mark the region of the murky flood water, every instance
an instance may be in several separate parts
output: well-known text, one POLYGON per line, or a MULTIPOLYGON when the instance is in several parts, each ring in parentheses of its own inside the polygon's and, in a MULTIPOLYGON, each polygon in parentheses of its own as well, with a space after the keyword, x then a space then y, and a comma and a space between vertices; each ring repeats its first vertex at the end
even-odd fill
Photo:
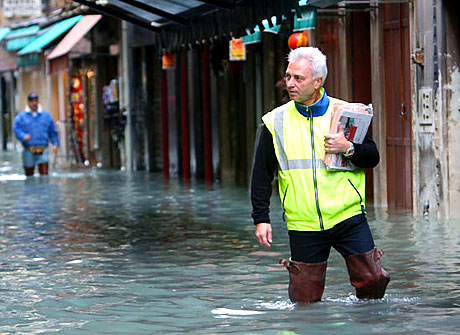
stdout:
MULTIPOLYGON (((404 216, 389 216, 384 213, 370 212, 369 219, 377 245, 386 251, 382 262, 393 278, 382 301, 358 301, 349 282, 344 261, 336 252, 332 252, 328 266, 326 287, 322 302, 306 306, 296 306, 290 303, 287 294, 288 273, 277 264, 279 257, 287 257, 289 249, 286 230, 280 222, 274 223, 274 246, 269 249, 259 247, 253 235, 248 194, 245 188, 214 186, 209 189, 199 182, 186 186, 177 181, 163 182, 161 175, 141 172, 129 174, 123 172, 88 169, 79 171, 54 171, 49 178, 34 177, 24 180, 17 155, 11 154, 0 155, 0 334, 285 334, 454 334, 460 327, 460 296, 459 243, 460 221, 430 221, 404 216)), ((274 198, 273 218, 280 221, 281 216, 278 201, 274 198)))

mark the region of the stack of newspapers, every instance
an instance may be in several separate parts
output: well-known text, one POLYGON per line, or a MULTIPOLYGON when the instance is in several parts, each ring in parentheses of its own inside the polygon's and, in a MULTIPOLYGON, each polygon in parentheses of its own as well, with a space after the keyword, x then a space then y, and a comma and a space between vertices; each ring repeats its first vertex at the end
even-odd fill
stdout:
MULTIPOLYGON (((344 134, 348 141, 358 144, 362 143, 370 125, 373 115, 373 111, 372 104, 367 105, 359 103, 339 103, 334 106, 332 114, 330 128, 330 133, 334 134, 338 132, 339 124, 340 124, 343 130, 344 134)), ((355 167, 352 163, 341 154, 334 154, 326 153, 323 160, 328 170, 339 170, 352 171, 355 167)))

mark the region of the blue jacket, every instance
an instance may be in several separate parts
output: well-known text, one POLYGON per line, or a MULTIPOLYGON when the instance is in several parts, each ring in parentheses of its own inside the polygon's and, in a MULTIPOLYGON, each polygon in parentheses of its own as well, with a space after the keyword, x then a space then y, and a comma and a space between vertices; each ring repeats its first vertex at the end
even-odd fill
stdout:
POLYGON ((53 145, 59 145, 59 141, 53 118, 48 112, 43 110, 40 107, 34 118, 28 106, 27 106, 25 111, 19 113, 16 117, 14 123, 14 132, 17 137, 25 147, 34 146, 48 146, 49 141, 51 141, 53 145), (23 137, 27 134, 31 135, 30 141, 25 141, 23 137))

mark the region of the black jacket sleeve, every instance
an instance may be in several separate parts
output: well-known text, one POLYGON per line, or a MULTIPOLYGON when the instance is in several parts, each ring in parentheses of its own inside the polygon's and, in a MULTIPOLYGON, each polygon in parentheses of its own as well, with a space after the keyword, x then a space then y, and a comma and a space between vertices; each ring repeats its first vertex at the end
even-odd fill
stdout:
POLYGON ((374 168, 379 162, 380 158, 378 150, 376 145, 374 141, 371 136, 367 133, 364 139, 362 144, 354 144, 355 151, 353 155, 349 158, 352 163, 356 166, 362 168, 374 168))
POLYGON ((265 222, 270 223, 269 212, 270 199, 272 192, 272 183, 278 164, 273 144, 272 136, 269 130, 263 124, 262 128, 256 149, 251 181, 251 201, 253 209, 252 216, 255 224, 265 222))

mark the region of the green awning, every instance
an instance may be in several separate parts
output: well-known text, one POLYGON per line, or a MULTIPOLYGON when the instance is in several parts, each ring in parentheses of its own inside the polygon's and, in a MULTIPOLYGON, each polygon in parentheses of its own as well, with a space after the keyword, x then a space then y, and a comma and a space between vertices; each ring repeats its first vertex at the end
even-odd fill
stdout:
POLYGON ((259 31, 257 31, 251 34, 249 33, 248 35, 240 37, 242 38, 242 43, 247 45, 249 44, 260 43, 261 41, 261 32, 259 31))
POLYGON ((300 10, 301 17, 300 17, 296 14, 294 19, 294 23, 293 30, 295 32, 302 31, 306 29, 316 28, 317 18, 317 9, 315 8, 304 6, 306 7, 301 7, 300 10))
MULTIPOLYGON (((242 37, 242 42, 245 44, 252 44, 261 42, 261 33, 260 28, 257 24, 254 29, 254 33, 250 33, 249 29, 246 29, 247 35, 242 37)), ((274 15, 271 19, 271 27, 270 25, 267 19, 266 19, 262 21, 263 27, 264 28, 263 32, 273 33, 274 34, 278 34, 281 26, 280 22, 277 22, 277 18, 274 15)), ((284 16, 281 17, 284 19, 284 16)))
POLYGON ((19 56, 34 52, 38 52, 47 45, 67 31, 80 20, 84 16, 80 15, 59 22, 53 25, 44 33, 38 36, 29 44, 20 50, 18 53, 19 56))
POLYGON ((5 43, 5 47, 7 51, 14 51, 19 50, 23 48, 31 42, 35 38, 37 33, 40 29, 38 25, 31 25, 33 26, 26 27, 10 30, 8 34, 4 36, 5 43))
POLYGON ((3 27, 5 28, 0 28, 0 41, 2 41, 5 36, 9 33, 11 29, 8 27, 3 27))
POLYGON ((30 26, 24 27, 11 30, 10 31, 5 37, 6 40, 14 39, 19 38, 24 36, 35 35, 39 30, 40 29, 38 25, 32 25, 30 26))
POLYGON ((39 54, 37 53, 33 53, 20 57, 17 58, 17 66, 20 67, 35 66, 40 64, 39 59, 39 54))

